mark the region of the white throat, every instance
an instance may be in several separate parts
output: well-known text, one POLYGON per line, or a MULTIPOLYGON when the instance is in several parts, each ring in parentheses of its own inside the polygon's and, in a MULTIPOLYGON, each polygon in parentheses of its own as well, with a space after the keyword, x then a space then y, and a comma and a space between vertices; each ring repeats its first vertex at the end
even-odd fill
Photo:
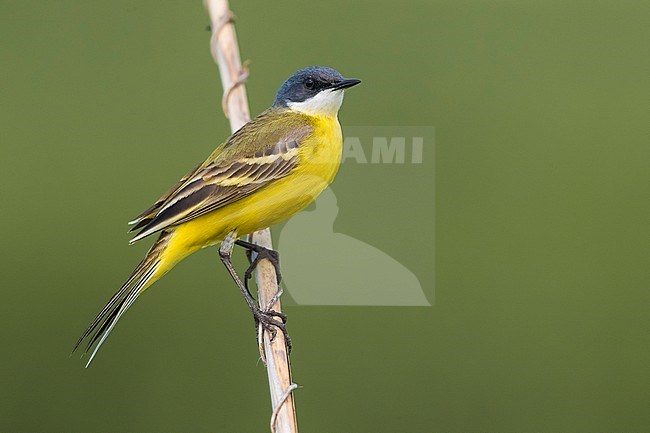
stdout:
POLYGON ((334 90, 328 89, 320 92, 311 98, 301 102, 288 102, 287 105, 291 110, 314 116, 328 116, 335 117, 342 103, 344 94, 344 90, 334 90))

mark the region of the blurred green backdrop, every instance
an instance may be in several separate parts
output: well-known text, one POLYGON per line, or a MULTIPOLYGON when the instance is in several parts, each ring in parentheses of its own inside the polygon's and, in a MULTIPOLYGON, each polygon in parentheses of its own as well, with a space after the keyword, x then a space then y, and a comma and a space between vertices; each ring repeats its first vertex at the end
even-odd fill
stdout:
MULTIPOLYGON (((308 64, 326 64, 365 81, 346 99, 340 119, 350 125, 431 125, 436 127, 435 183, 419 189, 435 199, 435 245, 405 245, 403 237, 418 233, 409 208, 391 226, 369 227, 364 240, 387 251, 412 247, 417 254, 435 248, 435 305, 427 308, 289 307, 295 381, 304 387, 296 393, 299 423, 303 432, 641 432, 649 425, 648 336, 649 104, 648 2, 550 1, 271 2, 233 0, 242 57, 252 61, 248 91, 253 114, 269 105, 279 84, 293 71, 308 64)), ((182 263, 136 303, 117 328, 90 369, 68 353, 79 334, 144 253, 147 242, 128 248, 125 223, 229 134, 220 109, 220 83, 208 49, 207 16, 200 2, 142 1, 0 1, 1 171, 2 192, 0 283, 2 288, 0 432, 266 432, 270 413, 264 368, 258 366, 250 315, 211 248, 182 263)), ((338 189, 340 230, 383 209, 356 209, 355 190, 338 189)), ((343 168, 337 183, 364 182, 355 170, 343 168)))

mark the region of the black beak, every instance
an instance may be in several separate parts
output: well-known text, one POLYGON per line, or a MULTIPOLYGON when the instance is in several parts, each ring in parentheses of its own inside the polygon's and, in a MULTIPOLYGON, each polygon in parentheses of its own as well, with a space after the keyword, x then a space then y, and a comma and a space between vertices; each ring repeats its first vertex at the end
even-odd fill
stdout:
POLYGON ((362 82, 358 79, 345 79, 341 81, 332 85, 330 89, 336 90, 340 90, 352 87, 362 82))

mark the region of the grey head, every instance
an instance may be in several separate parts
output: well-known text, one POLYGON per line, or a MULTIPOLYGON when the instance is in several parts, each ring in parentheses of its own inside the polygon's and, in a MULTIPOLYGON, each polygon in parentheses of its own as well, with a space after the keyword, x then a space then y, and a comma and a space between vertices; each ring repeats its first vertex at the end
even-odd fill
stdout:
POLYGON ((273 107, 284 107, 301 106, 321 94, 321 99, 336 95, 342 99, 343 90, 360 83, 359 79, 346 79, 337 71, 329 67, 317 66, 310 66, 296 72, 282 84, 276 95, 273 107))

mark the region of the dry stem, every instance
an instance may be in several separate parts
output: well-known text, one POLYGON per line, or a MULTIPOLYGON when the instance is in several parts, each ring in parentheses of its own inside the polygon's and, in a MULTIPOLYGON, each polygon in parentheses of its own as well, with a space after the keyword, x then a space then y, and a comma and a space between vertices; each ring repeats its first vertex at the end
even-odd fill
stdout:
MULTIPOLYGON (((233 15, 226 0, 204 0, 204 4, 210 15, 212 34, 210 45, 213 57, 219 68, 224 91, 222 101, 225 116, 229 119, 232 132, 237 130, 250 120, 250 116, 244 83, 248 75, 248 69, 242 66, 233 21, 233 15)), ((291 382, 290 365, 283 333, 278 331, 275 339, 271 342, 268 332, 263 332, 263 349, 260 354, 265 362, 267 368, 273 411, 271 419, 271 431, 275 433, 298 433, 292 391, 297 386, 291 382)), ((269 260, 264 260, 259 263, 255 273, 258 290, 258 302, 261 308, 266 308, 278 291, 275 270, 269 260)), ((271 238, 269 228, 255 233, 250 237, 250 241, 266 248, 272 249, 271 238)), ((282 311, 279 299, 271 307, 276 311, 282 311)))

